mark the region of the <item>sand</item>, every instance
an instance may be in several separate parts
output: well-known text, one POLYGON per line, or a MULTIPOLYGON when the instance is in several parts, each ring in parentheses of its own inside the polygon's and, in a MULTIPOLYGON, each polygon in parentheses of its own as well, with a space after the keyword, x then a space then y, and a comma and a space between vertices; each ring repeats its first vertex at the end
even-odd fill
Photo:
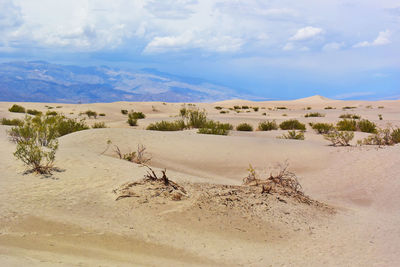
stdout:
MULTIPOLYGON (((149 123, 162 120, 175 120, 182 103, 153 103, 117 102, 113 103, 80 104, 18 103, 28 108, 46 111, 46 105, 71 117, 90 109, 107 116, 85 120, 91 125, 95 122, 105 122, 109 128, 85 130, 61 137, 55 164, 61 170, 50 177, 24 173, 25 167, 12 156, 16 146, 7 140, 6 131, 10 126, 0 126, 0 266, 255 266, 400 266, 400 193, 400 145, 380 148, 372 146, 333 147, 321 136, 314 133, 308 126, 304 141, 276 139, 285 131, 280 130, 267 132, 231 132, 228 136, 200 135, 194 130, 175 132, 160 132, 144 130, 149 123), (115 200, 118 196, 114 191, 126 183, 138 181, 146 174, 146 168, 118 158, 111 147, 107 150, 107 140, 120 147, 123 153, 134 151, 139 143, 145 145, 152 159, 148 165, 158 173, 165 168, 169 178, 187 188, 189 197, 177 202, 164 197, 132 197, 115 200), (251 165, 259 172, 269 176, 270 166, 286 160, 290 163, 290 170, 296 173, 306 195, 329 208, 301 203, 291 198, 274 194, 262 196, 257 193, 235 189, 248 174, 247 168, 251 165), (120 109, 142 111, 147 117, 136 127, 130 127, 120 109)), ((339 101, 315 96, 293 101, 254 102, 241 100, 232 100, 215 103, 195 103, 198 107, 206 109, 210 118, 235 125, 245 121, 255 126, 261 121, 275 119, 278 123, 289 118, 296 118, 303 122, 335 122, 342 113, 355 113, 383 127, 389 123, 400 127, 400 101, 339 101), (251 112, 220 114, 215 106, 230 108, 236 105, 258 106, 260 110, 251 112), (304 118, 307 112, 319 112, 327 115, 321 118, 304 118), (357 107, 352 110, 341 110, 346 106, 357 107), (288 107, 284 110, 273 109, 282 106, 288 107), (326 110, 327 105, 335 108, 326 110), (379 121, 378 114, 384 119, 379 121)), ((22 118, 24 114, 10 113, 7 109, 14 103, 0 102, 0 118, 22 118)), ((364 133, 356 133, 355 141, 369 135, 364 133)))

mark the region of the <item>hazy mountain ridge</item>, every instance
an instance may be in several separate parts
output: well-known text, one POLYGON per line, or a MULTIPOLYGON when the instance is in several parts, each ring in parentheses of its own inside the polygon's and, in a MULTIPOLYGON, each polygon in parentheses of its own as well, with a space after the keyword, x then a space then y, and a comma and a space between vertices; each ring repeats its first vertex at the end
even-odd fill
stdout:
POLYGON ((229 88, 211 83, 202 79, 177 76, 151 69, 145 69, 135 72, 102 66, 96 67, 84 67, 69 65, 54 64, 42 61, 31 61, 29 62, 12 62, 0 64, 0 101, 60 102, 72 103, 81 102, 89 103, 94 102, 135 101, 157 101, 180 102, 203 102, 216 101, 237 98, 252 98, 252 96, 240 94, 229 88))

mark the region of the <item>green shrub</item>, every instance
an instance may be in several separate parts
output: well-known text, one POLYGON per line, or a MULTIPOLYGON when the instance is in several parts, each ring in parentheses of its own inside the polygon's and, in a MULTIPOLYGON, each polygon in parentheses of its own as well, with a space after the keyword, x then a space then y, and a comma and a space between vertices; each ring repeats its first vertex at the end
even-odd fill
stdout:
POLYGON ((89 129, 84 120, 82 120, 78 121, 77 119, 65 118, 67 117, 60 115, 58 115, 51 118, 55 119, 54 120, 55 125, 56 123, 56 129, 59 136, 64 136, 64 135, 79 131, 85 130, 89 129))
POLYGON ((253 131, 253 127, 249 124, 247 123, 242 123, 238 125, 237 124, 236 129, 238 131, 253 131))
POLYGON ((396 144, 400 143, 400 128, 396 128, 398 129, 393 129, 391 134, 391 138, 393 143, 396 144))
POLYGON ((336 126, 339 131, 356 131, 357 129, 357 122, 355 120, 351 120, 345 119, 340 121, 338 121, 336 126))
POLYGON ((186 128, 185 124, 183 120, 179 120, 171 122, 167 121, 163 121, 149 124, 147 128, 146 127, 147 130, 164 131, 178 131, 183 130, 186 128))
POLYGON ((287 120, 281 123, 279 126, 282 130, 306 130, 305 124, 301 123, 297 120, 295 119, 291 119, 293 120, 287 120))
POLYGON ((224 107, 219 106, 215 106, 214 108, 218 110, 224 109, 222 108, 224 107))
POLYGON ((107 127, 104 122, 97 122, 91 127, 94 128, 107 128, 107 127))
POLYGON ((236 105, 234 107, 235 111, 237 109, 241 109, 241 107, 236 105))
POLYGON ((27 113, 31 115, 37 116, 35 115, 41 115, 42 113, 43 112, 33 109, 29 109, 25 112, 27 113))
POLYGON ((191 109, 183 108, 180 110, 180 114, 182 118, 182 119, 185 123, 186 127, 191 128, 203 128, 207 121, 207 114, 205 110, 201 111, 197 109, 189 108, 191 109))
POLYGON ((226 114, 230 112, 228 111, 226 111, 222 110, 221 109, 220 114, 226 114))
POLYGON ((132 111, 130 113, 129 111, 128 117, 134 119, 144 119, 146 117, 144 113, 140 112, 136 112, 132 111))
POLYGON ((354 114, 343 114, 339 116, 339 118, 346 119, 361 119, 361 116, 354 114))
POLYGON ((12 128, 8 133, 11 140, 17 144, 16 150, 14 154, 15 157, 20 160, 26 165, 31 168, 34 172, 43 174, 51 172, 55 158, 55 154, 58 147, 57 133, 56 124, 53 118, 46 116, 40 116, 32 117, 26 116, 23 122, 23 124, 12 128))
POLYGON ((258 130, 262 131, 266 131, 277 130, 278 128, 277 123, 274 121, 263 121, 265 122, 260 122, 258 126, 258 130))
POLYGON ((46 116, 56 116, 58 113, 55 111, 47 111, 46 114, 46 116))
POLYGON ((383 129, 379 129, 372 135, 364 139, 358 141, 359 146, 360 145, 376 145, 380 146, 393 145, 400 143, 400 128, 395 129, 393 128, 388 128, 390 127, 383 129))
POLYGON ((89 118, 94 117, 96 120, 97 116, 97 112, 89 110, 88 109, 85 113, 88 117, 89 118))
POLYGON ((250 108, 246 105, 245 105, 240 108, 244 109, 248 109, 250 108))
POLYGON ((344 131, 341 132, 336 130, 324 135, 324 138, 332 143, 333 146, 349 146, 350 141, 354 138, 354 132, 344 131))
POLYGON ((15 126, 19 126, 23 125, 23 121, 19 119, 10 119, 2 118, 1 123, 3 125, 15 126))
POLYGON ((124 109, 122 111, 121 109, 121 113, 124 115, 127 115, 128 114, 128 110, 124 109))
POLYGON ((127 123, 131 126, 137 126, 138 124, 137 123, 137 119, 135 119, 131 117, 129 119, 128 117, 127 123))
POLYGON ((15 104, 13 106, 9 108, 10 113, 11 112, 18 113, 25 113, 25 108, 22 106, 15 104))
POLYGON ((362 132, 371 133, 376 133, 376 124, 368 120, 365 119, 360 121, 357 124, 357 129, 362 132))
POLYGON ((317 112, 312 112, 314 113, 309 113, 305 114, 305 116, 306 118, 311 117, 325 117, 325 115, 317 112))
POLYGON ((312 129, 313 129, 319 134, 326 134, 334 130, 334 128, 333 124, 325 123, 314 123, 316 124, 311 124, 312 129))
POLYGON ((233 127, 231 124, 227 123, 223 123, 211 121, 208 121, 204 128, 200 128, 197 133, 204 134, 224 135, 228 135, 229 131, 233 129, 233 127))
POLYGON ((288 133, 286 134, 284 134, 281 136, 277 138, 284 139, 290 139, 299 140, 303 140, 305 139, 304 134, 302 131, 297 132, 296 130, 291 130, 293 131, 288 131, 288 133))

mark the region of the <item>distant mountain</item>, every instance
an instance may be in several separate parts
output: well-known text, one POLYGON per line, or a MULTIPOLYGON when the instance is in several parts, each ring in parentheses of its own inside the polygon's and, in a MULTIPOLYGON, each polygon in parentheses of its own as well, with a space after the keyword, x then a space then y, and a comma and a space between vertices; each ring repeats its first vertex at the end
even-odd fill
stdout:
POLYGON ((102 66, 98 67, 84 67, 68 65, 53 64, 42 61, 32 61, 28 62, 12 62, 0 64, 0 101, 20 101, 43 102, 85 103, 123 101, 155 101, 178 102, 210 102, 236 98, 255 98, 250 95, 243 95, 229 88, 211 83, 202 79, 177 76, 165 73, 152 69, 145 69, 135 72, 102 66))

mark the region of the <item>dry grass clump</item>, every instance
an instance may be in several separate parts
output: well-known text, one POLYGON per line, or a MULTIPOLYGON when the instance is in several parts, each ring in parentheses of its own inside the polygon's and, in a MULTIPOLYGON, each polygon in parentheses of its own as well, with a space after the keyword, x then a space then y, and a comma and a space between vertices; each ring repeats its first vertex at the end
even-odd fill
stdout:
MULTIPOLYGON (((132 152, 124 153, 122 153, 118 145, 113 145, 114 150, 113 150, 116 155, 121 159, 129 161, 138 164, 146 164, 150 162, 152 158, 150 154, 146 152, 147 148, 144 145, 140 144, 137 145, 137 150, 132 152)), ((109 149, 112 144, 112 140, 108 140, 107 143, 107 148, 100 154, 103 154, 109 149)))
POLYGON ((162 176, 160 177, 154 172, 152 168, 146 165, 142 165, 148 169, 147 173, 144 178, 136 182, 130 182, 123 185, 119 188, 112 191, 119 196, 117 196, 116 200, 131 197, 141 198, 143 202, 147 202, 149 198, 156 198, 158 197, 167 198, 171 200, 178 201, 182 200, 188 197, 186 190, 181 186, 168 178, 166 174, 166 168, 161 172, 162 176))
POLYGON ((104 122, 98 122, 94 123, 92 127, 93 129, 98 128, 107 128, 107 127, 104 122))
POLYGON ((304 135, 305 134, 301 131, 291 130, 293 131, 288 131, 288 133, 286 134, 281 135, 283 136, 279 136, 276 138, 283 139, 288 139, 299 140, 303 140, 305 139, 304 135))
POLYGON ((325 117, 325 114, 324 114, 317 112, 312 112, 314 113, 309 113, 305 114, 305 116, 306 118, 311 117, 325 117))

